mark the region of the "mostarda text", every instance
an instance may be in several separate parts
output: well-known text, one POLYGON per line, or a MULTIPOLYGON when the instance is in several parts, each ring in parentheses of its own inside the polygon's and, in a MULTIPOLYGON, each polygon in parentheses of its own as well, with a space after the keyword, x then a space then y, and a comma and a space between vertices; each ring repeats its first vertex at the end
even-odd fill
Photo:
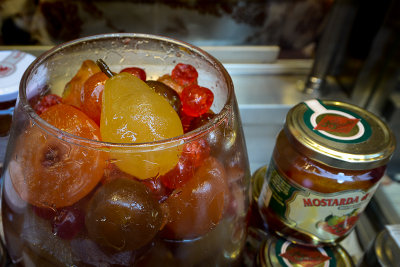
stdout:
POLYGON ((359 196, 355 196, 357 197, 337 198, 331 198, 327 199, 323 198, 305 198, 303 199, 304 205, 304 207, 327 207, 342 206, 360 203, 360 201, 362 201, 366 199, 365 195, 364 197, 360 199, 359 196))

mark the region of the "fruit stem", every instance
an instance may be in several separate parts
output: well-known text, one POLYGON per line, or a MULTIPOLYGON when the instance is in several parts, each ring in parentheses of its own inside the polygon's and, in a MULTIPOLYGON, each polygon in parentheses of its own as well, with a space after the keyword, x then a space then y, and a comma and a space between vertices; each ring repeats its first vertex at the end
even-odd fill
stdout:
POLYGON ((96 62, 96 63, 104 74, 105 74, 110 78, 114 76, 114 75, 108 66, 102 59, 98 59, 96 62))

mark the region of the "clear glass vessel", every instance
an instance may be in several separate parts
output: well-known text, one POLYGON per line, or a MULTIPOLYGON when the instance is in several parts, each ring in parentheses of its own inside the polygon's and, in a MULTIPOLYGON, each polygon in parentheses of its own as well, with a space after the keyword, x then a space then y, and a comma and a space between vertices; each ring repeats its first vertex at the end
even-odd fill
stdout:
POLYGON ((189 44, 165 37, 151 35, 122 33, 93 36, 69 42, 56 47, 37 58, 24 74, 14 115, 2 179, 2 212, 5 242, 12 261, 23 266, 230 266, 239 265, 246 235, 246 216, 249 205, 249 164, 232 81, 222 64, 202 50, 189 44), (92 60, 103 59, 115 73, 126 67, 137 66, 146 70, 147 79, 154 80, 171 71, 178 62, 193 65, 199 73, 198 84, 212 89, 214 100, 211 109, 214 113, 194 129, 182 135, 168 139, 149 143, 113 143, 91 140, 73 135, 56 128, 45 121, 32 108, 40 97, 49 93, 61 95, 65 86, 77 72, 83 61, 88 59, 92 60), (185 181, 174 187, 162 183, 162 176, 171 176, 184 155, 196 159, 184 165, 184 171, 175 173, 178 178, 184 175, 185 181))

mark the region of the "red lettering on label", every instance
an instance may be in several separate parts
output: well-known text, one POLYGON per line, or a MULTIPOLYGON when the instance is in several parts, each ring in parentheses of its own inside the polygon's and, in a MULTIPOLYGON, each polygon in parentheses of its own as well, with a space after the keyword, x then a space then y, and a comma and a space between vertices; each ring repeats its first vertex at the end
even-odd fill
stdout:
POLYGON ((342 116, 336 115, 326 115, 317 125, 314 129, 315 130, 321 130, 330 132, 343 133, 348 133, 355 127, 359 120, 360 119, 353 119, 342 116))
POLYGON ((370 195, 369 194, 368 192, 367 194, 363 196, 361 200, 363 201, 367 199, 366 198, 370 195))
POLYGON ((353 204, 355 204, 359 202, 359 196, 355 196, 357 197, 352 197, 336 199, 329 199, 331 198, 326 199, 322 199, 314 198, 315 199, 307 198, 303 198, 303 201, 304 207, 309 207, 320 206, 324 207, 339 206, 343 206, 353 204))
POLYGON ((312 204, 311 199, 303 199, 304 205, 304 207, 312 206, 312 204))
POLYGON ((354 200, 353 198, 349 197, 347 200, 346 205, 352 204, 354 200))

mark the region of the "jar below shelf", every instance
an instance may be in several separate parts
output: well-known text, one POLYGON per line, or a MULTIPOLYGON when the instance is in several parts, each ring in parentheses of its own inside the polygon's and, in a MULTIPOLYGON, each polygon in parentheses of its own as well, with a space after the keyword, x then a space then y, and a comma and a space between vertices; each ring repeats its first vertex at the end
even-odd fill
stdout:
POLYGON ((256 258, 255 263, 255 267, 278 267, 301 266, 330 266, 351 267, 355 266, 350 256, 342 246, 338 245, 334 246, 316 247, 305 246, 293 243, 282 238, 278 238, 274 236, 269 236, 267 240, 261 245, 259 253, 256 258))

